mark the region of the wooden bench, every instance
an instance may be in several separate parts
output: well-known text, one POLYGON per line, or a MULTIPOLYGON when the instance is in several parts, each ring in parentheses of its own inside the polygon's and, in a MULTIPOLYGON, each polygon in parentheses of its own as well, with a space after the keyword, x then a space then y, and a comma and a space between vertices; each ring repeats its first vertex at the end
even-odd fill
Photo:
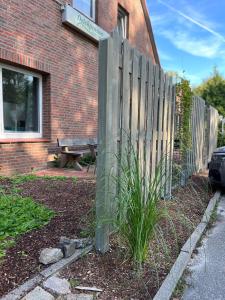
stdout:
POLYGON ((80 158, 89 153, 95 161, 96 157, 97 139, 93 138, 85 138, 83 139, 57 139, 58 145, 61 149, 61 156, 60 167, 63 168, 70 162, 74 163, 74 166, 76 170, 81 171, 82 167, 79 163, 80 158), (71 151, 70 148, 74 148, 71 151))

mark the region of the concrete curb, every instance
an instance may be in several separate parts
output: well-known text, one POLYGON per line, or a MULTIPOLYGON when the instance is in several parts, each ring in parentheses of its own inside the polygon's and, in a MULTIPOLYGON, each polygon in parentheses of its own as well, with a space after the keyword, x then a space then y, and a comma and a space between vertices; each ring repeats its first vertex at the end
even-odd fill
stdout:
POLYGON ((182 248, 180 253, 178 257, 166 278, 155 296, 152 300, 170 300, 172 294, 184 272, 191 257, 192 253, 206 228, 211 216, 214 209, 221 195, 220 192, 216 192, 214 196, 211 199, 208 205, 203 217, 201 221, 192 234, 186 242, 182 248))
POLYGON ((64 259, 63 259, 47 268, 31 279, 30 279, 20 286, 1 298, 0 299, 1 300, 17 300, 21 299, 21 297, 40 284, 49 277, 58 272, 73 262, 77 260, 88 253, 93 249, 93 245, 91 245, 83 249, 76 250, 76 251, 71 257, 64 259))

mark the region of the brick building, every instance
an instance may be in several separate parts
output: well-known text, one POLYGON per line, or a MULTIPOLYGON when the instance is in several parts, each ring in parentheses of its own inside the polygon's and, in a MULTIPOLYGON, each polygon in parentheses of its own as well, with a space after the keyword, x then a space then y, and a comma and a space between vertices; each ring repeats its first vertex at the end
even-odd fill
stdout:
POLYGON ((159 63, 158 57, 145 0, 42 0, 36 1, 2 0, 0 4, 0 149, 0 174, 5 175, 28 172, 34 169, 46 166, 47 161, 51 160, 55 151, 57 138, 68 137, 95 137, 97 129, 98 70, 98 40, 105 37, 115 29, 141 52, 151 57, 154 63, 159 63))

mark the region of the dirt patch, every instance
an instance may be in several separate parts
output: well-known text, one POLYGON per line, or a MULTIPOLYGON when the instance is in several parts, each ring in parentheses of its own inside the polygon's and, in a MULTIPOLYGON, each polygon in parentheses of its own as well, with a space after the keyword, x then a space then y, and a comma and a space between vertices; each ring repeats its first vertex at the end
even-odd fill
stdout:
MULTIPOLYGON (((39 253, 42 248, 49 247, 53 247, 57 245, 60 236, 80 236, 82 230, 88 226, 88 222, 91 222, 95 196, 95 181, 92 179, 79 179, 76 183, 71 179, 67 179, 62 181, 58 180, 45 180, 40 179, 32 181, 17 186, 19 193, 24 196, 30 196, 36 201, 45 205, 56 212, 56 216, 51 220, 49 224, 41 229, 30 232, 17 239, 16 245, 8 250, 4 262, 0 264, 0 297, 19 285, 35 274, 43 268, 38 262, 39 253)), ((9 180, 0 180, 0 185, 9 191, 13 188, 9 180)))
POLYGON ((168 273, 176 258, 182 246, 201 219, 207 205, 212 195, 208 190, 207 179, 203 176, 193 176, 188 185, 175 191, 173 195, 173 201, 162 202, 162 205, 166 205, 170 215, 170 219, 165 219, 161 221, 162 239, 159 239, 159 235, 149 244, 149 260, 144 264, 142 272, 138 274, 126 254, 126 250, 119 247, 116 240, 112 238, 110 252, 104 255, 100 255, 93 251, 85 257, 68 267, 62 274, 62 276, 80 285, 89 286, 95 286, 104 290, 100 295, 98 299, 149 299, 153 298, 168 273))

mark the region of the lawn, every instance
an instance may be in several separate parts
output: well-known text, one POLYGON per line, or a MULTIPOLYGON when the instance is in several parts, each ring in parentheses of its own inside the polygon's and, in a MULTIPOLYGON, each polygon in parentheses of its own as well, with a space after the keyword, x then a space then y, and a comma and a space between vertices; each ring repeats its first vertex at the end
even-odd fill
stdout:
POLYGON ((74 177, 69 178, 62 176, 49 177, 51 176, 40 177, 33 175, 18 176, 9 178, 1 177, 0 180, 0 254, 1 258, 0 267, 0 297, 40 271, 44 267, 38 263, 39 254, 42 248, 56 246, 59 240, 60 236, 78 237, 93 234, 91 223, 93 219, 93 206, 95 194, 95 182, 90 179, 77 179, 74 177))

